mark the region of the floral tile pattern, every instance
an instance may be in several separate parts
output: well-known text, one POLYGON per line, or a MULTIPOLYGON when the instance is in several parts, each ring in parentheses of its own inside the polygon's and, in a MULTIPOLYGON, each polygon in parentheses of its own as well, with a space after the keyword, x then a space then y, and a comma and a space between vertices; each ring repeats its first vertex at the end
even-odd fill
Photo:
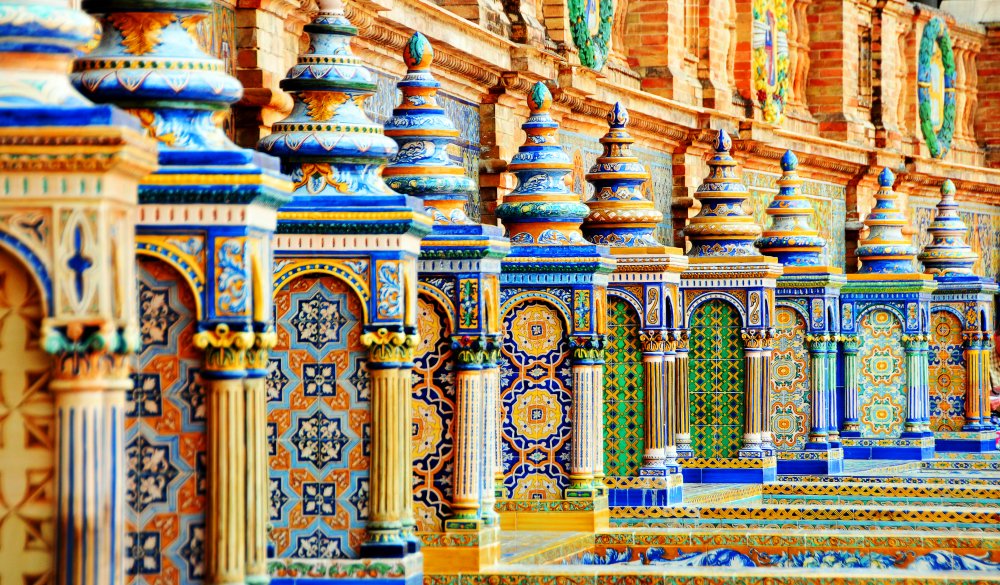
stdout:
POLYGON ((931 320, 931 337, 928 356, 929 360, 930 426, 932 431, 960 431, 965 423, 965 394, 967 383, 962 333, 963 329, 962 324, 956 315, 945 310, 932 311, 931 320))
POLYGON ((412 426, 413 482, 414 513, 419 531, 443 531, 443 521, 451 512, 454 464, 455 426, 455 378, 451 346, 451 333, 446 312, 438 303, 423 296, 418 296, 417 323, 421 340, 415 351, 413 375, 413 415, 412 426))
POLYGON ((902 432, 906 409, 906 390, 905 367, 902 345, 902 327, 894 314, 884 309, 877 308, 861 316, 858 327, 862 343, 858 355, 860 376, 858 394, 861 435, 865 438, 898 438, 902 432))
POLYGON ((561 315, 550 305, 536 301, 527 301, 513 307, 504 317, 503 329, 510 334, 504 337, 500 356, 502 421, 502 442, 505 497, 517 499, 559 499, 567 486, 570 451, 572 373, 564 324, 561 315))
POLYGON ((792 308, 779 306, 775 311, 774 324, 776 335, 774 342, 771 365, 771 376, 772 382, 770 407, 771 425, 775 445, 782 450, 800 450, 804 448, 809 432, 811 411, 810 404, 810 372, 809 355, 806 346, 806 323, 799 313, 792 308))
POLYGON ((198 375, 201 356, 192 341, 196 326, 194 297, 183 279, 173 268, 158 260, 142 258, 138 261, 140 324, 143 345, 126 408, 126 533, 125 570, 129 583, 155 585, 201 583, 204 578, 204 529, 206 504, 204 484, 206 445, 204 388, 198 375))
POLYGON ((277 557, 315 558, 355 558, 364 539, 367 513, 370 424, 370 409, 367 392, 367 373, 364 367, 365 350, 360 342, 362 309, 359 298, 341 280, 328 276, 296 278, 275 294, 275 318, 278 343, 271 355, 271 365, 267 381, 269 465, 270 469, 269 537, 277 557))
POLYGON ((605 435, 605 474, 610 477, 637 476, 642 463, 644 447, 645 400, 642 350, 639 340, 640 318, 628 302, 616 297, 608 297, 608 333, 605 360, 605 396, 604 413, 605 435))

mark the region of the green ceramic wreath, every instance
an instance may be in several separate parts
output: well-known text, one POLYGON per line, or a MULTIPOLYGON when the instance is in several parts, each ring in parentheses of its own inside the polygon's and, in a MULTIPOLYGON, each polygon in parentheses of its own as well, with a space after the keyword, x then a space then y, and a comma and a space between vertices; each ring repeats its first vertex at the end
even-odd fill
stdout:
POLYGON ((918 62, 918 103, 921 131, 932 158, 943 158, 950 148, 952 142, 956 114, 955 87, 956 70, 951 40, 944 21, 938 17, 934 17, 925 26, 921 40, 918 62), (932 70, 931 63, 936 48, 940 48, 944 73, 944 88, 942 122, 941 128, 935 131, 931 113, 932 106, 930 92, 932 70))
POLYGON ((569 7, 570 25, 573 41, 578 50, 581 63, 585 66, 598 71, 603 68, 609 51, 612 25, 615 9, 614 0, 600 0, 599 9, 600 24, 596 35, 591 36, 587 21, 586 6, 587 0, 569 0, 569 7))

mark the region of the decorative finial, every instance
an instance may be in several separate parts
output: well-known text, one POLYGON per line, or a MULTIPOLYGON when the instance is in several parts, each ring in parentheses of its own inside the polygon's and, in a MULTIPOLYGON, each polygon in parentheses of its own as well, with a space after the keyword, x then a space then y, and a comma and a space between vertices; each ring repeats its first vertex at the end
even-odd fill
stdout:
POLYGON ((616 103, 608 114, 609 132, 599 140, 603 147, 603 154, 599 156, 585 179, 594 186, 594 196, 586 204, 591 209, 583 225, 584 234, 591 242, 616 247, 645 247, 662 246, 653 233, 664 217, 643 194, 643 186, 650 178, 648 171, 630 151, 634 140, 625 128, 628 123, 628 112, 620 103, 616 103))
POLYGON ((949 275, 972 275, 975 262, 979 257, 966 242, 967 227, 960 217, 958 204, 955 199, 956 189, 951 179, 946 179, 941 187, 941 199, 938 205, 935 218, 927 230, 931 237, 931 242, 926 245, 918 258, 923 264, 925 273, 941 277, 949 275))
POLYGON ((814 210, 808 199, 801 194, 802 181, 797 174, 798 159, 792 151, 788 149, 781 158, 782 177, 777 182, 779 191, 767 209, 766 214, 773 218, 770 228, 764 231, 763 237, 756 242, 761 253, 775 257, 785 266, 819 266, 823 264, 822 257, 823 249, 826 244, 812 224, 814 210))
POLYGON ((761 235, 761 229, 744 209, 744 204, 749 194, 736 172, 737 163, 729 153, 733 143, 725 130, 719 130, 715 143, 715 154, 706 162, 710 169, 709 175, 695 193, 695 197, 702 205, 698 214, 683 231, 692 243, 688 253, 689 257, 717 257, 722 258, 760 255, 753 243, 761 235))
POLYGON ((404 59, 409 68, 408 74, 397 84, 403 99, 385 126, 385 134, 395 140, 399 147, 398 152, 382 172, 390 188, 398 192, 424 199, 427 211, 431 213, 437 225, 471 225, 476 224, 466 216, 465 205, 477 187, 461 166, 451 160, 446 148, 459 136, 459 132, 437 101, 438 83, 429 71, 433 52, 430 44, 422 34, 416 32, 404 47, 404 59))
POLYGON ((615 102, 607 117, 610 129, 614 130, 623 129, 629 124, 630 120, 628 110, 619 102, 615 102))
POLYGON ((120 105, 138 118, 149 135, 159 141, 161 165, 238 165, 251 163, 254 152, 239 147, 232 142, 218 123, 215 115, 240 99, 243 92, 241 84, 227 73, 221 61, 205 53, 192 33, 198 23, 210 17, 214 4, 207 0, 129 2, 124 0, 85 0, 84 9, 100 14, 103 33, 99 46, 88 55, 78 58, 74 64, 73 80, 78 90, 94 102, 120 105))
POLYGON ((427 38, 421 32, 415 32, 411 37, 409 41, 404 47, 404 61, 410 72, 418 70, 429 70, 433 59, 433 49, 427 38))
POLYGON ((565 178, 572 170, 572 163, 558 143, 558 126, 549 113, 552 97, 547 87, 540 82, 534 85, 527 98, 531 114, 522 127, 526 135, 526 141, 514 156, 507 168, 518 178, 517 186, 504 197, 504 203, 498 206, 496 213, 507 229, 512 243, 516 245, 535 244, 551 245, 586 244, 578 227, 589 210, 566 185, 565 178))
MULTIPOLYGON (((293 96, 293 108, 287 118, 273 125, 271 134, 259 141, 258 150, 281 157, 283 170, 294 182, 293 200, 283 211, 315 210, 330 206, 332 198, 344 196, 399 196, 387 187, 382 177, 381 168, 397 150, 396 144, 383 133, 382 126, 369 119, 362 107, 365 100, 375 94, 376 86, 372 74, 351 51, 350 41, 358 32, 339 8, 329 12, 321 11, 303 28, 310 38, 309 51, 301 55, 279 86, 293 96)), ((380 205, 371 199, 370 205, 380 205)))
POLYGON ((552 94, 546 85, 539 81, 533 86, 528 98, 528 104, 531 115, 543 114, 549 111, 552 101, 552 94))
POLYGON ((880 188, 875 193, 875 205, 864 222, 870 229, 868 236, 857 248, 856 254, 861 263, 858 274, 909 274, 914 272, 915 251, 910 242, 902 233, 902 229, 906 224, 906 219, 897 207, 898 196, 892 189, 895 179, 894 175, 888 168, 884 168, 879 177, 880 188))

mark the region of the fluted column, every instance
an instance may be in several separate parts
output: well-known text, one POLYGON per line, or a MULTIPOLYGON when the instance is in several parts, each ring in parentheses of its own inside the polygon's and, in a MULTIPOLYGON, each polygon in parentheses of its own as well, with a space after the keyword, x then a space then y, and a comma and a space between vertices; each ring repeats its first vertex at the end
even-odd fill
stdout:
POLYGON ((965 362, 967 383, 965 401, 965 415, 966 421, 965 430, 975 431, 981 430, 989 412, 988 406, 984 407, 985 398, 989 372, 988 368, 989 352, 989 338, 987 333, 979 331, 968 331, 963 333, 965 362))
POLYGON ((208 500, 206 519, 206 581, 211 584, 244 583, 246 574, 246 504, 247 500, 246 431, 244 379, 247 374, 247 351, 254 344, 255 335, 248 331, 233 331, 228 324, 216 324, 213 329, 201 331, 194 336, 194 344, 204 351, 204 366, 201 372, 205 385, 207 401, 207 454, 208 500))
POLYGON ((246 425, 245 433, 246 443, 246 583, 253 585, 270 582, 267 567, 267 529, 269 518, 269 504, 270 498, 266 430, 267 424, 266 401, 266 378, 268 373, 269 353, 277 341, 276 332, 269 330, 255 332, 253 344, 247 352, 247 376, 244 382, 246 425))
POLYGON ((482 486, 482 518, 485 525, 489 526, 499 524, 499 516, 496 512, 495 505, 498 498, 502 497, 503 478, 501 452, 500 424, 502 413, 500 402, 499 335, 492 335, 488 337, 482 372, 484 397, 484 478, 482 486))
POLYGON ((761 446, 766 455, 775 455, 777 451, 771 430, 770 419, 771 372, 772 344, 775 335, 772 330, 766 330, 761 332, 763 336, 761 352, 761 365, 759 386, 761 390, 760 416, 761 436, 761 446))
POLYGON ((840 443, 840 436, 838 422, 838 402, 837 387, 838 355, 837 351, 838 335, 829 332, 827 345, 825 375, 826 373, 826 392, 827 408, 825 420, 829 443, 840 443))
POLYGON ((664 465, 669 466, 677 466, 677 438, 679 422, 678 405, 679 401, 676 370, 677 364, 676 343, 671 332, 662 332, 664 339, 663 370, 660 380, 664 390, 663 395, 663 416, 665 421, 664 438, 664 465))
POLYGON ((57 566, 57 582, 88 585, 120 584, 124 582, 123 556, 124 432, 125 392, 131 387, 126 356, 138 345, 112 325, 96 326, 86 323, 71 323, 63 326, 44 325, 43 346, 53 357, 53 377, 48 386, 54 397, 56 421, 57 566))
POLYGON ((592 443, 594 464, 594 487, 598 494, 602 495, 606 494, 604 463, 604 371, 605 364, 604 355, 604 336, 599 335, 594 338, 594 349, 593 362, 590 367, 593 382, 594 394, 593 422, 592 426, 594 438, 592 443))
POLYGON ((810 361, 810 397, 811 421, 808 442, 816 444, 824 444, 828 442, 829 435, 828 430, 830 426, 829 379, 827 375, 828 358, 831 334, 817 334, 815 335, 807 335, 806 340, 808 348, 810 361))
POLYGON ((858 354, 860 346, 860 338, 856 335, 846 335, 842 337, 844 356, 844 420, 842 426, 842 434, 846 436, 860 436, 858 381, 858 354))
POLYGON ((904 335, 902 339, 905 357, 907 397, 906 410, 906 416, 904 426, 905 431, 909 433, 919 432, 922 428, 923 416, 923 399, 920 385, 920 334, 915 335, 904 335))
MULTIPOLYGON (((669 382, 665 378, 663 369, 666 340, 666 331, 642 331, 640 335, 644 376, 644 430, 645 440, 643 456, 643 468, 662 469, 665 465, 665 436, 667 427, 665 401, 666 396, 665 387, 669 382)), ((676 458, 676 447, 673 454, 676 458)))
POLYGON ((464 344, 456 338, 452 347, 456 352, 456 394, 454 436, 454 469, 452 487, 451 515, 445 522, 445 530, 477 530, 480 525, 480 504, 483 452, 483 367, 487 345, 487 339, 473 341, 469 344, 464 344))
POLYGON ((688 334, 687 330, 674 330, 672 335, 676 344, 675 353, 675 382, 677 402, 675 411, 677 428, 676 443, 677 452, 679 458, 693 457, 693 451, 691 446, 690 429, 691 416, 690 409, 688 334))
POLYGON ((391 331, 385 327, 363 333, 360 340, 368 349, 368 367, 371 393, 371 441, 368 540, 361 548, 364 557, 401 557, 407 553, 408 547, 403 532, 406 501, 412 499, 410 485, 411 461, 409 455, 411 422, 407 417, 411 388, 410 369, 403 364, 412 364, 413 349, 417 342, 416 336, 399 331, 391 331))
POLYGON ((576 337, 572 343, 572 374, 573 378, 571 434, 570 487, 566 490, 566 497, 589 497, 594 496, 595 438, 593 431, 594 422, 595 396, 593 369, 596 354, 593 337, 576 337))
POLYGON ((764 395, 761 383, 763 379, 765 332, 761 330, 744 330, 742 334, 745 364, 744 373, 745 405, 744 438, 743 447, 740 451, 740 456, 756 456, 762 454, 762 402, 764 395))

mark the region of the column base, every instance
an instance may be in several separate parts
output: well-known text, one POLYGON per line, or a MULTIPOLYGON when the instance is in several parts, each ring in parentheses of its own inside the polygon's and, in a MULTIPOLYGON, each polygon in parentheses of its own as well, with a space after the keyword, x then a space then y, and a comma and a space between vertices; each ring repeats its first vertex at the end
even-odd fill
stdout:
POLYGON ((271 585, 326 585, 337 581, 352 582, 363 579, 367 585, 423 585, 423 555, 418 553, 401 558, 322 559, 284 558, 273 558, 268 560, 271 585))
POLYGON ((768 457, 760 455, 756 457, 723 458, 693 458, 679 459, 685 483, 763 483, 777 480, 777 458, 772 456, 768 457))
POLYGON ((363 543, 360 547, 359 551, 362 557, 366 559, 377 558, 383 558, 400 559, 405 557, 409 554, 408 550, 409 548, 408 543, 404 540, 381 543, 363 543))
POLYGON ((977 430, 968 430, 967 426, 963 431, 953 432, 934 432, 935 450, 945 452, 961 452, 974 453, 997 452, 997 437, 996 430, 992 428, 977 430))
POLYGON ((507 499, 496 502, 501 521, 501 530, 529 530, 593 532, 608 529, 610 516, 608 496, 583 499, 541 500, 513 500, 507 499))
POLYGON ((484 522, 481 518, 475 517, 464 518, 460 517, 454 517, 444 520, 444 526, 445 532, 474 532, 480 530, 484 526, 484 522))
POLYGON ((842 442, 845 459, 880 460, 910 460, 921 461, 934 459, 935 441, 933 436, 926 436, 922 433, 915 437, 902 436, 898 438, 883 439, 865 438, 847 438, 842 436, 842 442))
POLYGON ((836 448, 829 443, 808 443, 803 450, 789 451, 782 451, 778 453, 777 470, 778 475, 827 475, 841 473, 844 467, 844 454, 842 449, 836 448))
POLYGON ((499 562, 500 556, 499 524, 472 531, 458 532, 429 532, 420 534, 422 545, 424 574, 441 574, 474 573, 499 562))
POLYGON ((658 476, 620 477, 605 477, 605 482, 608 487, 609 504, 612 508, 627 507, 668 506, 683 503, 683 478, 678 467, 673 472, 658 476))

